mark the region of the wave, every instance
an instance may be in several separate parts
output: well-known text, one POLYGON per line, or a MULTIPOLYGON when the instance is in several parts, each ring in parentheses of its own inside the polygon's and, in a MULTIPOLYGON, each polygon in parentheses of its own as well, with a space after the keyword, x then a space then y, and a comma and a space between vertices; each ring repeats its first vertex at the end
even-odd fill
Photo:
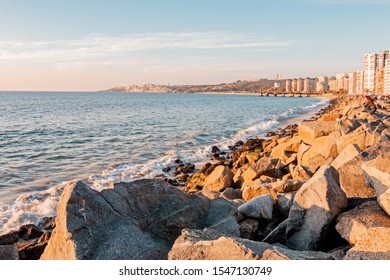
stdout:
MULTIPOLYGON (((140 179, 150 179, 162 174, 168 175, 162 171, 164 167, 171 166, 175 166, 175 161, 178 157, 185 163, 200 163, 208 160, 212 150, 212 146, 217 145, 223 150, 228 151, 228 146, 232 145, 240 140, 244 141, 249 138, 263 135, 267 132, 281 126, 286 120, 312 112, 328 104, 329 99, 322 99, 314 104, 300 108, 294 108, 277 114, 271 118, 262 121, 238 132, 228 137, 222 137, 219 139, 215 139, 213 144, 204 145, 203 137, 212 137, 212 135, 205 134, 202 131, 192 132, 188 140, 178 142, 172 145, 172 150, 156 159, 150 160, 144 163, 137 163, 131 162, 112 165, 105 169, 101 174, 90 176, 87 180, 92 189, 99 191, 112 187, 114 183, 121 182, 128 182, 140 179)), ((14 201, 8 204, 0 204, 0 234, 16 229, 21 225, 30 223, 38 225, 44 217, 51 217, 56 215, 56 208, 58 201, 66 182, 44 191, 39 191, 21 195, 14 201)))

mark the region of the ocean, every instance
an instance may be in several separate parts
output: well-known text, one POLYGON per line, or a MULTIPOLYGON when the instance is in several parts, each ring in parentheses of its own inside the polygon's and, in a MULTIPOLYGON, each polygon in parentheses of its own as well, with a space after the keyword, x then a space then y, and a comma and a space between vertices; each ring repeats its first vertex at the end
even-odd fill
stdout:
POLYGON ((144 178, 151 178, 163 173, 162 168, 172 165, 178 157, 185 163, 200 163, 208 160, 213 144, 225 150, 239 140, 262 135, 271 130, 291 122, 293 118, 314 112, 328 104, 328 100, 319 98, 261 97, 253 95, 149 93, 98 92, 0 92, 0 234, 15 229, 22 224, 39 222, 41 218, 56 215, 55 208, 65 182, 80 179, 88 180, 91 187, 98 190, 110 187, 113 182, 128 181, 144 178))

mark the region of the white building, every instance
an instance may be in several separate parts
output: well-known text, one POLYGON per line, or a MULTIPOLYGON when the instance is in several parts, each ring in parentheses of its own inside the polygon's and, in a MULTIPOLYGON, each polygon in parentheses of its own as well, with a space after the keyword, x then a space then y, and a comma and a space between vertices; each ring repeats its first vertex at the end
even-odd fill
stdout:
POLYGON ((364 71, 354 71, 356 72, 349 73, 349 79, 348 94, 363 94, 364 92, 364 71))
POLYGON ((310 94, 315 92, 316 88, 316 80, 313 78, 311 78, 307 77, 306 79, 305 77, 304 83, 304 87, 303 92, 306 93, 310 94))
POLYGON ((364 91, 368 91, 373 92, 375 91, 376 73, 385 66, 385 62, 390 56, 389 51, 383 51, 379 53, 368 53, 364 55, 364 91))
POLYGON ((292 91, 292 81, 291 79, 287 79, 286 81, 286 85, 285 90, 287 93, 291 93, 292 91))
POLYGON ((386 95, 390 95, 390 58, 389 58, 385 60, 384 75, 384 94, 386 95))
POLYGON ((321 76, 317 77, 316 91, 319 92, 327 92, 328 90, 328 77, 324 76, 321 76))

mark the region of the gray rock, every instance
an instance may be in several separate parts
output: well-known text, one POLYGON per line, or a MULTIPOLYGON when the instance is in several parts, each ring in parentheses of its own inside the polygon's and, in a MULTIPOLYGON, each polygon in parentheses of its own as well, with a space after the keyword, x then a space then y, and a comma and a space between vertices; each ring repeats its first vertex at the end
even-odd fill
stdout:
POLYGON ((325 236, 331 223, 338 213, 347 206, 347 198, 345 194, 341 189, 339 185, 338 173, 332 166, 325 165, 308 181, 302 186, 295 196, 293 205, 289 214, 286 235, 288 247, 298 250, 316 250, 325 236))
POLYGON ((14 245, 0 245, 0 260, 19 260, 19 257, 17 247, 14 245))
POLYGON ((273 219, 272 218, 272 213, 274 204, 274 200, 272 195, 270 194, 266 194, 254 198, 248 202, 238 207, 238 212, 245 215, 246 216, 254 218, 261 218, 269 220, 273 219))
POLYGON ((233 216, 231 216, 214 225, 206 229, 211 229, 217 231, 221 233, 225 236, 238 237, 240 236, 240 227, 236 220, 233 216))
POLYGON ((240 236, 241 238, 250 239, 254 239, 254 238, 259 227, 259 221, 255 219, 247 219, 241 222, 240 223, 240 236))
POLYGON ((289 221, 285 220, 281 223, 265 237, 262 241, 262 242, 271 243, 269 244, 276 243, 285 243, 286 241, 286 231, 288 222, 289 221))
MULTIPOLYGON (((237 212, 237 205, 235 202, 227 200, 223 198, 216 198, 218 199, 213 199, 209 201, 209 205, 208 212, 203 218, 203 223, 205 227, 208 227, 214 225, 227 218, 231 216, 234 216, 237 212)), ((191 227, 186 227, 189 228, 191 227)))
POLYGON ((171 186, 166 182, 158 180, 141 180, 130 183, 124 183, 116 184, 113 189, 104 190, 100 192, 94 191, 81 181, 69 184, 65 187, 57 208, 58 215, 56 219, 56 226, 41 259, 166 259, 170 247, 183 228, 198 228, 204 226, 204 217, 208 215, 209 202, 206 198, 195 195, 189 195, 171 186))
POLYGON ((285 216, 289 216, 289 213, 291 208, 293 204, 294 199, 296 194, 296 192, 291 192, 289 193, 279 193, 278 196, 278 202, 277 206, 280 213, 281 213, 285 216))

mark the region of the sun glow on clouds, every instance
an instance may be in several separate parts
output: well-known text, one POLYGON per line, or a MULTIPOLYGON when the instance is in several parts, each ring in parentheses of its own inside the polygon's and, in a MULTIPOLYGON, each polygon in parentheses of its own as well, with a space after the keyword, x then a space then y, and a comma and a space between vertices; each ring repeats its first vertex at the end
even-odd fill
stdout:
POLYGON ((295 43, 294 41, 285 41, 253 34, 239 34, 224 32, 207 32, 205 33, 160 33, 132 34, 116 37, 93 34, 83 39, 40 42, 0 42, 0 60, 30 59, 51 60, 71 59, 75 60, 108 57, 112 57, 120 55, 128 55, 136 52, 155 51, 167 49, 198 50, 229 49, 250 49, 260 51, 281 50, 295 43))

